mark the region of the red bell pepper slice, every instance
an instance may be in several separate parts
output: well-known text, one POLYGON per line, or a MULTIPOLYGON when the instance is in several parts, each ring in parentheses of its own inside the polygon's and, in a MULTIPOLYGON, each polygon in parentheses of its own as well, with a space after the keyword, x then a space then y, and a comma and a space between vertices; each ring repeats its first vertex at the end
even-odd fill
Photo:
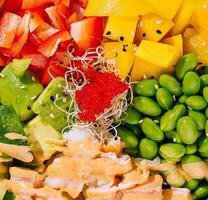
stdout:
POLYGON ((104 26, 103 23, 103 18, 97 17, 93 17, 91 18, 87 18, 81 21, 77 22, 71 24, 71 28, 70 32, 72 37, 79 48, 79 53, 82 54, 87 50, 87 49, 96 47, 100 45, 103 37, 104 26))
POLYGON ((31 58, 32 59, 31 62, 30 68, 33 70, 43 70, 45 67, 47 63, 47 58, 38 52, 36 47, 34 45, 27 43, 23 48, 21 52, 21 57, 31 58))
POLYGON ((44 56, 48 57, 53 56, 58 48, 58 47, 60 43, 71 39, 71 37, 69 33, 67 32, 69 31, 60 31, 56 33, 44 41, 43 42, 40 46, 39 45, 38 51, 44 55, 44 56))
POLYGON ((18 11, 21 7, 22 3, 23 0, 15 0, 15 3, 14 0, 2 0, 4 1, 0 0, 0 5, 3 1, 4 2, 3 9, 5 11, 10 12, 14 12, 18 11))
POLYGON ((32 9, 40 7, 49 5, 53 3, 55 1, 53 0, 23 0, 22 3, 21 9, 32 9))
POLYGON ((10 48, 12 44, 16 34, 18 27, 19 24, 22 18, 19 16, 15 14, 9 12, 5 12, 0 21, 0 47, 6 48, 10 48))
POLYGON ((63 51, 65 52, 56 52, 54 56, 50 58, 46 67, 44 71, 43 72, 41 79, 41 83, 45 86, 45 85, 49 84, 52 79, 52 77, 64 77, 64 76, 68 69, 65 67, 70 64, 71 60, 71 59, 67 53, 67 52, 63 51))

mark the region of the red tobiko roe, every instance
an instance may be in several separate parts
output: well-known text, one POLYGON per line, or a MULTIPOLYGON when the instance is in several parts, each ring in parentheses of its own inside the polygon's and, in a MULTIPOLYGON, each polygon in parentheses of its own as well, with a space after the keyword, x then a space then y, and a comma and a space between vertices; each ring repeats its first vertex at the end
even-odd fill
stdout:
POLYGON ((117 95, 121 94, 127 90, 128 90, 128 85, 122 82, 120 78, 114 73, 106 72, 100 72, 91 67, 89 67, 85 74, 87 79, 89 80, 89 83, 84 86, 81 90, 77 90, 75 96, 76 103, 78 104, 80 111, 79 116, 80 120, 87 122, 96 122, 96 116, 103 113, 105 109, 110 108, 112 101, 117 95))

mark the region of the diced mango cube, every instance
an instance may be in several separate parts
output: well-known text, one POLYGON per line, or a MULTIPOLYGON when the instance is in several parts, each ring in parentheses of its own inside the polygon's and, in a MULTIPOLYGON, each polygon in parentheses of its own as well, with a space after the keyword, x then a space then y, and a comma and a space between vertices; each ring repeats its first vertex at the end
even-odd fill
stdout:
POLYGON ((152 41, 144 40, 142 40, 136 52, 136 57, 138 57, 144 60, 145 61, 150 62, 155 65, 163 67, 169 67, 175 65, 179 58, 180 58, 180 54, 179 50, 175 47, 170 45, 165 44, 152 41))
POLYGON ((159 78, 160 75, 164 73, 172 73, 174 72, 174 68, 173 66, 165 68, 163 67, 158 66, 149 62, 145 61, 138 57, 137 58, 136 56, 135 61, 130 74, 132 82, 133 81, 137 81, 143 79, 155 77, 153 78, 159 78))
MULTIPOLYGON (((146 3, 147 0, 88 0, 88 4, 86 9, 85 10, 85 16, 118 16, 123 17, 136 16, 143 15, 149 12, 153 12, 154 10, 151 5, 146 3)), ((180 0, 176 0, 178 1, 180 0)))
POLYGON ((204 64, 208 64, 208 35, 207 37, 208 33, 207 32, 203 32, 199 33, 193 28, 187 28, 184 34, 183 33, 184 49, 184 53, 188 53, 192 52, 196 54, 199 60, 203 62, 204 64))
POLYGON ((181 5, 175 17, 174 17, 173 21, 175 24, 171 31, 171 34, 174 35, 182 33, 189 24, 190 19, 196 7, 197 1, 199 0, 183 0, 181 5))
POLYGON ((198 5, 195 10, 192 16, 190 21, 191 25, 193 25, 195 29, 199 31, 199 32, 204 31, 208 31, 208 22, 207 24, 208 16, 208 0, 198 0, 198 5))
POLYGON ((125 18, 115 17, 111 16, 113 17, 109 17, 106 25, 104 33, 104 37, 106 37, 113 40, 124 41, 132 43, 134 39, 135 34, 138 21, 138 17, 131 17, 125 18))
POLYGON ((103 44, 104 52, 105 50, 105 55, 106 59, 115 59, 116 68, 118 69, 118 73, 120 77, 120 78, 125 79, 130 71, 134 61, 135 53, 136 49, 136 45, 130 43, 120 42, 108 42, 103 44))
MULTIPOLYGON (((153 7, 154 11, 154 13, 155 13, 167 19, 172 20, 176 14, 182 2, 182 0, 146 0, 149 4, 150 5, 153 7)), ((128 0, 127 2, 129 2, 128 0)))
POLYGON ((163 40, 163 43, 168 44, 174 46, 180 51, 180 54, 182 57, 183 53, 183 39, 181 34, 173 36, 172 37, 166 38, 163 40))
POLYGON ((160 41, 168 32, 174 25, 174 23, 173 22, 158 15, 153 13, 149 13, 147 14, 142 16, 142 17, 138 26, 136 36, 136 41, 139 42, 143 39, 155 41, 160 41))

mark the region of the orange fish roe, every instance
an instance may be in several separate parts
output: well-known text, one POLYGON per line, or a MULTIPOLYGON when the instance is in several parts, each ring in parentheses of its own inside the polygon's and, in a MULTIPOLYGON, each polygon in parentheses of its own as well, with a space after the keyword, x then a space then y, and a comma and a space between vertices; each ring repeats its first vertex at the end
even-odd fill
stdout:
POLYGON ((105 109, 110 108, 112 101, 117 95, 121 94, 127 90, 128 90, 128 85, 122 82, 122 81, 115 73, 107 72, 100 72, 91 67, 89 67, 85 74, 87 79, 89 80, 88 84, 85 85, 81 90, 77 90, 75 94, 75 98, 80 110, 79 116, 80 120, 87 122, 95 122, 96 120, 96 116, 101 114, 103 113, 105 109))

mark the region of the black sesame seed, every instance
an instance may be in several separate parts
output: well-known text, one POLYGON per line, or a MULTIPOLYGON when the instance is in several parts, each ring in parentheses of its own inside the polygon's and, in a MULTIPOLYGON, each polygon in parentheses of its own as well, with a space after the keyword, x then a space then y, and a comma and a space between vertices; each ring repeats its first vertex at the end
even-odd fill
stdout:
POLYGON ((61 61, 58 63, 63 65, 64 63, 65 62, 61 61))
POLYGON ((69 111, 69 107, 66 107, 66 110, 69 111))
POLYGON ((127 51, 125 48, 121 49, 125 52, 127 51))
POLYGON ((50 99, 52 101, 56 100, 55 99, 54 96, 51 96, 50 99))
POLYGON ((161 30, 157 30, 155 31, 159 34, 162 34, 162 31, 161 30))
POLYGON ((146 33, 144 33, 143 32, 142 37, 146 37, 146 33))
POLYGON ((121 41, 124 41, 124 37, 122 35, 120 38, 121 41))
POLYGON ((110 35, 111 33, 111 31, 107 31, 106 34, 106 35, 110 35))
POLYGON ((26 108, 29 110, 31 110, 31 107, 29 106, 26 108))

